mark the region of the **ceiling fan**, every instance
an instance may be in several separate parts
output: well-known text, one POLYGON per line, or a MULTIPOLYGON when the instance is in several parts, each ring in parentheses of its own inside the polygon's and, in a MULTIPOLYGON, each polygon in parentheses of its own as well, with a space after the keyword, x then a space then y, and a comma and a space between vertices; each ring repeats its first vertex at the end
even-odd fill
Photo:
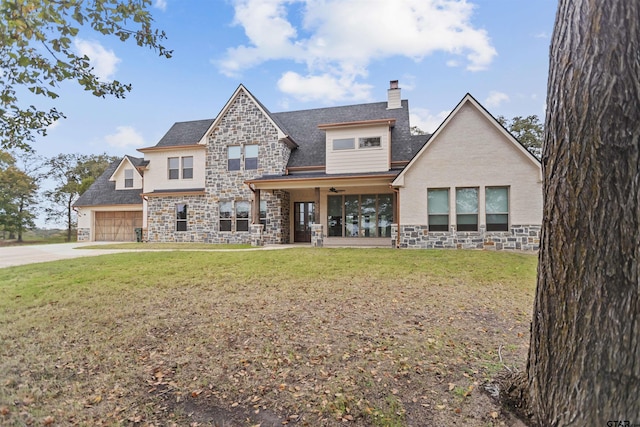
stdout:
POLYGON ((332 188, 329 188, 329 192, 336 193, 338 193, 346 191, 347 190, 339 190, 334 187, 330 187, 332 188))

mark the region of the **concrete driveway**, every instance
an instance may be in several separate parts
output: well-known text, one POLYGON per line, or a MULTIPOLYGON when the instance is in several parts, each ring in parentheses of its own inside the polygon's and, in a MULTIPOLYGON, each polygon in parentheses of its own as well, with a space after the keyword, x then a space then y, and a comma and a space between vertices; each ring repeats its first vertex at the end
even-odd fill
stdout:
POLYGON ((126 252, 129 250, 105 249, 82 249, 83 246, 92 246, 101 243, 97 242, 79 243, 75 242, 73 243, 34 245, 8 246, 0 247, 0 268, 35 263, 89 256, 94 256, 119 252, 126 252))

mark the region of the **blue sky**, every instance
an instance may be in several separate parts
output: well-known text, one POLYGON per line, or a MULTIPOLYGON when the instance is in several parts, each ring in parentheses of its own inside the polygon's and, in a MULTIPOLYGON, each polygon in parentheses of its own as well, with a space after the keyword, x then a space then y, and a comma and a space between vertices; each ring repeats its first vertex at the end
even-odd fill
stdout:
POLYGON ((152 11, 157 27, 166 31, 168 38, 164 44, 175 52, 168 61, 150 50, 88 32, 80 32, 75 42, 76 49, 92 57, 96 72, 105 78, 133 84, 133 91, 124 99, 97 99, 70 83, 64 83, 55 105, 68 116, 51 127, 47 136, 38 138, 34 146, 38 155, 51 156, 61 153, 100 153, 141 155, 135 148, 154 146, 174 122, 214 118, 239 84, 243 84, 272 112, 368 102, 384 101, 390 80, 399 80, 403 99, 409 99, 412 124, 432 132, 468 91, 495 116, 502 115, 508 118, 535 114, 544 119, 549 45, 557 4, 554 0, 211 0, 154 0, 152 11))

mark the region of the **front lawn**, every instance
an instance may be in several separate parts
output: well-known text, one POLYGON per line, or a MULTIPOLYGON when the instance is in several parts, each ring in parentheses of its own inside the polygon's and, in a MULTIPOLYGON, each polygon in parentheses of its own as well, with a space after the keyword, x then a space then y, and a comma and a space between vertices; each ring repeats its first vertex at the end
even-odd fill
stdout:
POLYGON ((506 365, 523 367, 526 360, 537 257, 533 255, 479 251, 422 251, 379 249, 326 249, 298 248, 276 251, 194 252, 153 252, 125 253, 0 269, 0 425, 268 426, 416 426, 439 425, 489 426, 518 424, 482 391, 482 386, 506 365))

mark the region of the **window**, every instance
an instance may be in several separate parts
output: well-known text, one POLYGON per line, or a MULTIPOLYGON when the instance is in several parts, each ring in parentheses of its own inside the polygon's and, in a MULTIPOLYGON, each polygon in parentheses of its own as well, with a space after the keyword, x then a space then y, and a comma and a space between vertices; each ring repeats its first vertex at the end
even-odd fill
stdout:
POLYGON ((486 221, 487 231, 508 231, 508 224, 509 220, 508 215, 509 208, 508 197, 508 187, 487 187, 485 193, 486 199, 485 203, 486 211, 486 221))
POLYGON ((236 204, 236 231, 249 231, 249 219, 250 203, 247 201, 237 201, 236 204))
POLYGON ((260 200, 260 205, 259 210, 260 208, 259 217, 260 215, 259 219, 261 225, 262 224, 266 230, 267 222, 267 204, 266 200, 260 200))
POLYGON ((127 188, 132 188, 133 186, 133 169, 125 169, 124 172, 125 179, 124 182, 124 187, 127 188))
POLYGON ((179 179, 179 158, 177 157, 172 157, 168 158, 168 176, 170 180, 177 179, 179 179))
POLYGON ((244 166, 245 170, 252 170, 258 168, 258 157, 259 145, 244 145, 245 155, 245 159, 244 166))
POLYGON ((232 204, 229 200, 225 202, 220 202, 219 213, 220 231, 231 231, 232 229, 231 224, 232 226, 232 204))
POLYGON ((370 194, 367 195, 328 196, 327 207, 328 236, 333 237, 391 237, 391 225, 393 221, 393 194, 370 194))
POLYGON ((341 150, 354 149, 355 147, 355 142, 354 138, 346 138, 344 139, 334 139, 333 142, 333 150, 341 150))
POLYGON ((182 157, 182 178, 185 179, 192 179, 193 177, 193 159, 192 155, 187 157, 182 157))
POLYGON ((478 188, 458 188, 456 191, 456 213, 457 231, 478 231, 478 188))
POLYGON ((187 231, 187 204, 176 204, 176 231, 187 231))
POLYGON ((359 148, 372 148, 381 147, 381 138, 379 137, 365 137, 363 138, 359 138, 359 148))
POLYGON ((449 231, 449 189, 428 189, 427 198, 428 196, 428 231, 449 231))
POLYGON ((228 170, 231 171, 236 170, 240 170, 241 161, 241 146, 228 146, 228 170))

